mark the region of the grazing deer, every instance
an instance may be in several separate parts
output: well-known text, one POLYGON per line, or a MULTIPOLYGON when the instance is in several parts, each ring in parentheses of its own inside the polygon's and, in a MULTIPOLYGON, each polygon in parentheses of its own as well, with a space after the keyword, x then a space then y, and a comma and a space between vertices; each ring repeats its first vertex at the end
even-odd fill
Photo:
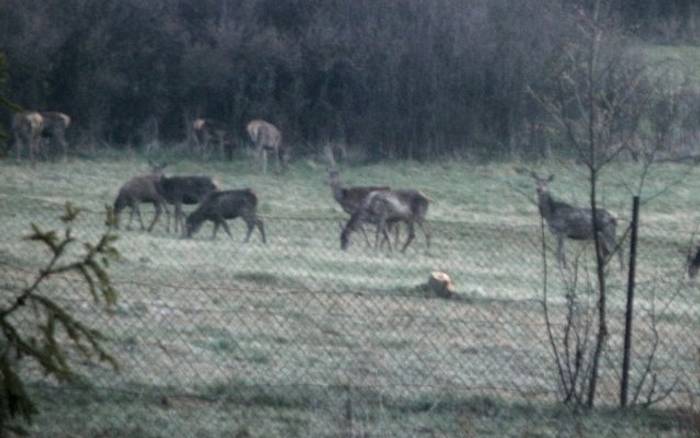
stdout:
POLYGON ((225 155, 225 151, 227 144, 230 149, 230 134, 228 126, 222 122, 208 118, 198 118, 192 124, 197 151, 203 157, 208 155, 211 141, 215 137, 219 156, 223 158, 225 155))
MULTIPOLYGON (((378 191, 386 191, 390 190, 390 186, 360 186, 344 187, 341 183, 339 177, 339 173, 337 169, 331 168, 328 171, 328 183, 331 188, 332 193, 335 200, 347 214, 351 216, 360 208, 364 200, 371 192, 378 191)), ((365 237, 365 241, 369 244, 369 240, 363 225, 360 222, 357 226, 365 237)), ((398 242, 398 226, 395 227, 395 241, 398 242)), ((391 229, 395 225, 395 221, 388 224, 391 229)))
POLYGON ((202 202, 197 209, 187 217, 186 223, 185 236, 189 238, 198 231, 202 224, 208 220, 214 222, 212 240, 216 237, 219 226, 223 227, 226 233, 233 238, 225 219, 232 219, 240 217, 246 222, 247 232, 244 242, 248 242, 253 230, 257 226, 264 244, 266 240, 263 222, 257 215, 257 209, 258 199, 255 193, 250 189, 211 192, 202 202))
POLYGON ((149 233, 159 218, 163 209, 170 222, 169 214, 167 207, 167 201, 158 191, 157 186, 162 176, 162 171, 166 167, 167 163, 157 164, 149 161, 151 168, 150 174, 133 177, 122 186, 114 202, 114 212, 116 220, 116 227, 119 228, 119 216, 122 210, 126 207, 130 207, 130 217, 126 229, 129 230, 135 213, 137 215, 141 226, 142 231, 144 228, 139 206, 142 203, 152 203, 155 208, 155 215, 151 223, 148 228, 149 233))
MULTIPOLYGON (((561 201, 555 200, 549 191, 548 185, 554 178, 554 174, 544 179, 531 170, 530 175, 536 182, 539 212, 546 222, 550 231, 557 238, 557 262, 566 268, 566 260, 564 252, 564 238, 575 240, 594 240, 594 229, 591 209, 575 207, 561 201)), ((607 259, 616 249, 616 232, 617 220, 609 211, 602 209, 596 209, 596 228, 599 232, 603 257, 607 259)), ((623 267, 622 252, 617 250, 621 270, 623 267)))
MULTIPOLYGON (((198 204, 210 193, 218 189, 217 185, 210 177, 204 176, 180 176, 168 177, 162 175, 156 184, 156 188, 161 196, 169 203, 174 205, 175 209, 175 222, 174 229, 177 234, 180 225, 184 228, 184 213, 182 209, 182 204, 189 205, 198 204)), ((170 216, 168 215, 167 231, 170 231, 170 216)))
POLYGON ((261 120, 253 120, 247 124, 246 129, 250 139, 255 146, 256 155, 261 163, 264 175, 267 169, 267 153, 272 152, 276 159, 276 169, 279 174, 280 170, 280 158, 285 169, 287 167, 289 159, 289 149, 282 144, 282 135, 278 128, 268 122, 261 120))
MULTIPOLYGON (((344 187, 340 181, 340 176, 337 167, 332 147, 326 146, 324 149, 324 153, 329 163, 327 184, 329 184, 335 201, 339 204, 344 211, 351 216, 357 211, 368 194, 374 191, 381 190, 390 190, 390 186, 360 186, 344 187)), ((360 223, 358 226, 369 246, 369 241, 364 226, 360 223)), ((398 242, 398 227, 396 227, 395 234, 395 241, 398 242)), ((390 223, 390 228, 393 224, 394 223, 390 223)))
POLYGON ((61 148, 64 159, 67 155, 67 142, 65 138, 65 131, 69 126, 71 122, 70 117, 63 113, 57 112, 48 112, 24 111, 15 114, 13 118, 12 127, 15 139, 15 146, 17 149, 17 159, 21 159, 21 151, 25 146, 29 151, 30 162, 35 163, 35 155, 40 154, 41 138, 48 138, 51 146, 55 141, 61 148))
POLYGON ((361 205, 353 214, 340 233, 341 249, 345 250, 349 245, 350 234, 366 221, 377 225, 375 241, 375 247, 379 247, 379 234, 383 235, 384 240, 388 242, 389 247, 391 251, 391 242, 388 235, 389 223, 394 222, 406 222, 408 229, 408 237, 401 250, 403 253, 415 237, 414 224, 418 224, 421 228, 426 239, 427 248, 430 249, 430 232, 425 222, 430 200, 423 194, 416 190, 387 190, 383 191, 373 191, 366 196, 361 205))

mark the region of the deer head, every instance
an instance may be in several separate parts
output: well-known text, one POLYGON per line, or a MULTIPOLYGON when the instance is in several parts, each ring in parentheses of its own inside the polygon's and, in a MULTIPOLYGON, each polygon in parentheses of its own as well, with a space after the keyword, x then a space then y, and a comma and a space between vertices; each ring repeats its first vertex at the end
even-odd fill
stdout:
POLYGON ((536 190, 539 195, 545 194, 549 192, 548 184, 555 179, 553 173, 549 177, 545 178, 540 177, 536 172, 532 171, 531 170, 530 175, 536 182, 536 190))
POLYGON ((148 162, 149 165, 153 174, 159 175, 163 173, 163 169, 167 166, 167 162, 165 162, 157 163, 149 159, 148 162))

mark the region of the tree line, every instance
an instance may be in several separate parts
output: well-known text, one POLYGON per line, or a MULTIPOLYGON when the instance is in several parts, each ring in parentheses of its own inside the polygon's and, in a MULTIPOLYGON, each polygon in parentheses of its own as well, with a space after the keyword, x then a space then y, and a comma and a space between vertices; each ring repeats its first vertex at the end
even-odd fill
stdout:
MULTIPOLYGON (((321 142, 339 141, 362 146, 371 159, 394 157, 422 159, 448 154, 543 154, 549 142, 546 115, 526 90, 545 90, 553 61, 575 32, 576 9, 589 7, 587 0, 525 0, 399 0, 395 1, 345 0, 47 0, 38 2, 4 0, 0 12, 0 50, 6 54, 9 66, 8 97, 26 109, 65 111, 73 119, 72 142, 140 146, 155 136, 166 144, 184 141, 189 122, 197 117, 211 117, 227 122, 242 142, 246 120, 262 117, 280 127, 297 152, 313 151, 321 142)), ((621 31, 632 37, 666 38, 692 40, 700 35, 695 25, 700 9, 688 0, 612 0, 606 11, 621 31)), ((9 114, 2 115, 7 127, 9 114)))

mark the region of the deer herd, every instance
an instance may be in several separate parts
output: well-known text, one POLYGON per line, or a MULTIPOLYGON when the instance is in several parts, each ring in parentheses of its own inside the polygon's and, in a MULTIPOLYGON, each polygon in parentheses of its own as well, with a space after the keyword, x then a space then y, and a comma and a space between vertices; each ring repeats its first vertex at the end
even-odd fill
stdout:
MULTIPOLYGON (((192 238, 206 220, 214 223, 213 239, 220 226, 231 237, 226 220, 240 217, 247 224, 247 232, 244 242, 248 241, 255 228, 259 230, 262 242, 267 243, 263 220, 257 215, 258 197, 252 189, 222 190, 217 182, 207 176, 166 176, 163 171, 167 165, 150 161, 150 173, 133 177, 121 186, 113 206, 118 228, 120 214, 127 206, 131 211, 126 229, 130 229, 134 216, 138 218, 141 229, 151 231, 164 211, 167 218, 166 229, 170 231, 171 215, 167 205, 174 206, 173 231, 192 238), (148 227, 144 226, 139 206, 144 203, 151 203, 155 209, 155 214, 148 227), (196 205, 196 209, 186 217, 182 205, 196 205)), ((334 157, 334 146, 325 146, 324 153, 329 164, 327 181, 334 199, 349 217, 346 223, 340 225, 340 247, 345 251, 350 244, 350 236, 360 230, 367 245, 371 245, 365 229, 367 225, 375 228, 374 248, 378 249, 386 244, 391 251, 393 231, 394 245, 399 245, 401 222, 408 233, 400 251, 404 253, 414 239, 416 225, 421 229, 429 250, 431 234, 426 218, 431 199, 416 189, 392 189, 389 185, 344 186, 340 180, 340 173, 334 157)), ((623 270, 624 265, 616 234, 617 219, 607 210, 576 207, 554 198, 548 188, 555 175, 544 178, 532 171, 516 167, 518 173, 527 174, 534 180, 537 203, 540 214, 557 243, 556 252, 557 264, 567 267, 564 246, 565 239, 592 241, 598 232, 601 255, 606 261, 615 253, 623 270)), ((32 165, 37 156, 56 155, 50 151, 59 147, 64 158, 67 152, 65 132, 71 123, 71 117, 61 112, 24 111, 15 114, 12 122, 17 158, 21 157, 23 149, 27 149, 32 165)), ((282 134, 275 125, 257 118, 246 124, 245 129, 263 173, 267 171, 267 154, 272 154, 277 172, 288 167, 289 149, 282 141, 282 134)), ((196 150, 204 155, 214 147, 222 157, 225 149, 231 146, 231 131, 225 123, 210 118, 198 118, 191 124, 196 150)), ((693 279, 700 270, 700 247, 687 256, 688 275, 693 279)))

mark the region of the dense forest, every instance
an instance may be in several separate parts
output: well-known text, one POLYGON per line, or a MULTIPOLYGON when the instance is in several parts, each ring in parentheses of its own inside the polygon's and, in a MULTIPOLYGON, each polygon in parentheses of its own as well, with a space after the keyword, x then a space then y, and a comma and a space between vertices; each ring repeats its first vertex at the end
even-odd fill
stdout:
MULTIPOLYGON (((591 0, 281 0, 0 0, 0 49, 7 57, 9 78, 4 94, 24 108, 62 111, 72 116, 71 143, 107 144, 113 147, 140 146, 156 137, 166 146, 185 141, 190 120, 204 116, 226 121, 242 140, 245 121, 258 117, 276 123, 299 153, 311 151, 320 144, 331 140, 364 147, 370 158, 401 157, 425 159, 436 155, 469 151, 499 156, 517 150, 538 154, 542 146, 544 115, 526 89, 544 89, 553 59, 575 35, 575 11, 589 9, 591 0)), ((689 0, 612 0, 605 3, 605 13, 618 31, 632 41, 693 44, 700 41, 700 6, 689 0)), ((7 126, 10 116, 8 111, 0 119, 7 126)))

